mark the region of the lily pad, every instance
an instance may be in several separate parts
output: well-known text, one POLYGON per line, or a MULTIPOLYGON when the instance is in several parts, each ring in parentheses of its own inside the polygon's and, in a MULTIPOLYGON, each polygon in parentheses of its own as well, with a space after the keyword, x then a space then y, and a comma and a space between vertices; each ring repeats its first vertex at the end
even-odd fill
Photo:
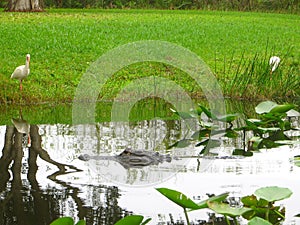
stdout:
POLYGON ((245 213, 253 210, 250 208, 242 207, 236 208, 238 207, 232 207, 228 204, 216 202, 215 201, 213 202, 209 202, 207 203, 210 209, 211 209, 217 213, 224 215, 226 215, 232 217, 240 216, 245 213))
POLYGON ((220 202, 224 200, 228 197, 229 193, 227 192, 225 193, 211 197, 198 203, 199 209, 208 208, 208 202, 220 202))
POLYGON ((259 217, 255 217, 253 218, 249 221, 248 225, 272 225, 271 223, 259 217))
POLYGON ((255 109, 256 113, 261 114, 265 113, 269 113, 272 109, 278 105, 277 103, 270 101, 265 101, 260 103, 255 107, 255 109))
POLYGON ((264 187, 256 190, 254 194, 259 198, 265 199, 266 201, 271 202, 282 200, 287 198, 291 196, 292 195, 292 191, 291 190, 287 188, 283 188, 275 186, 271 186, 269 187, 264 187))
POLYGON ((254 195, 250 195, 248 196, 244 196, 241 200, 244 205, 244 206, 253 208, 251 207, 257 208, 259 207, 264 208, 268 206, 269 202, 263 199, 259 199, 259 201, 254 195))

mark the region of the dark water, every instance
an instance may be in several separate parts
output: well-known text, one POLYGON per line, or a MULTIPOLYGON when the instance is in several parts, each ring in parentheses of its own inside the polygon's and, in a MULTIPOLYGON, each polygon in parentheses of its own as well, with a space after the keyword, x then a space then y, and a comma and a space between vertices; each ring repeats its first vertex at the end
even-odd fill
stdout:
MULTIPOLYGON (((119 154, 128 146, 134 149, 156 150, 164 154, 169 154, 174 157, 191 156, 196 155, 202 150, 191 145, 181 148, 166 149, 180 139, 187 138, 193 133, 185 121, 156 119, 131 122, 98 122, 94 124, 74 125, 62 121, 68 121, 69 108, 58 109, 43 106, 47 112, 43 114, 41 110, 35 111, 31 108, 22 109, 22 122, 30 126, 23 130, 11 121, 11 117, 20 117, 20 111, 18 107, 5 111, 4 125, 0 126, 0 189, 0 224, 7 225, 48 224, 55 219, 62 216, 71 216, 76 220, 85 219, 88 224, 113 224, 118 220, 128 214, 138 214, 153 218, 150 224, 166 224, 172 221, 180 223, 185 218, 181 208, 168 200, 156 191, 155 187, 165 187, 178 190, 198 201, 207 197, 207 194, 219 194, 229 190, 231 198, 238 198, 244 195, 251 194, 259 187, 274 186, 289 187, 293 192, 292 197, 279 203, 286 205, 286 224, 296 224, 300 222, 293 215, 300 213, 300 183, 299 179, 300 169, 291 162, 293 156, 300 154, 300 145, 286 146, 275 149, 263 150, 252 157, 246 158, 221 158, 230 155, 233 149, 242 145, 241 140, 223 139, 221 146, 213 150, 221 157, 217 159, 207 159, 185 158, 140 168, 126 168, 118 162, 109 160, 99 161, 92 160, 84 162, 78 159, 79 155, 84 153, 111 156, 119 154), (26 129, 30 130, 30 142, 27 134, 26 129)), ((191 221, 208 220, 211 215, 206 209, 189 213, 191 221)), ((154 117, 146 112, 145 116, 154 117)), ((164 111, 161 115, 170 115, 164 111)))

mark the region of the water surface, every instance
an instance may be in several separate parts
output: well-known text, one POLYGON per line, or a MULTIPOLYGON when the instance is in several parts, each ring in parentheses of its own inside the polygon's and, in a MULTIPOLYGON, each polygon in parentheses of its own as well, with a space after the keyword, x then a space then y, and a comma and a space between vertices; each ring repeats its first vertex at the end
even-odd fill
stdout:
MULTIPOLYGON (((207 194, 219 194, 229 191, 231 197, 238 198, 245 195, 252 194, 257 188, 272 185, 290 188, 294 193, 289 199, 279 202, 286 206, 286 224, 296 224, 300 221, 293 216, 300 212, 299 200, 300 196, 299 168, 294 165, 291 159, 300 153, 300 145, 286 146, 275 149, 261 150, 252 157, 242 158, 221 158, 229 155, 234 148, 241 145, 241 140, 223 140, 221 147, 214 149, 220 157, 216 159, 190 158, 185 156, 195 156, 201 151, 201 147, 187 146, 183 148, 166 149, 178 140, 189 137, 191 133, 185 121, 155 119, 130 122, 99 122, 95 124, 75 125, 68 123, 50 123, 44 115, 40 117, 36 116, 35 121, 39 120, 39 123, 29 122, 36 115, 27 109, 22 110, 22 117, 30 126, 30 143, 28 143, 28 135, 17 130, 11 121, 12 117, 20 117, 20 112, 17 108, 11 111, 7 111, 6 116, 14 114, 10 119, 6 118, 4 125, 0 126, 0 172, 0 224, 6 225, 23 224, 48 224, 56 218, 63 216, 72 216, 77 220, 84 217, 88 224, 113 224, 122 217, 128 214, 139 214, 152 218, 151 224, 166 224, 172 220, 176 221, 185 218, 182 210, 155 190, 156 187, 165 187, 178 190, 193 198, 197 201, 207 198, 207 194), (94 160, 86 161, 79 160, 78 156, 85 153, 89 154, 111 156, 121 153, 127 146, 136 149, 153 150, 183 159, 140 168, 125 168, 119 162, 109 160, 99 161, 94 160), (44 119, 45 123, 40 122, 44 119)), ((198 219, 208 219, 209 215, 207 210, 200 210, 190 213, 190 219, 194 221, 198 219)), ((63 120, 63 112, 69 112, 67 108, 59 112, 47 107, 48 113, 51 109, 57 120, 63 120)), ((294 131, 295 136, 300 135, 298 131, 294 131)))

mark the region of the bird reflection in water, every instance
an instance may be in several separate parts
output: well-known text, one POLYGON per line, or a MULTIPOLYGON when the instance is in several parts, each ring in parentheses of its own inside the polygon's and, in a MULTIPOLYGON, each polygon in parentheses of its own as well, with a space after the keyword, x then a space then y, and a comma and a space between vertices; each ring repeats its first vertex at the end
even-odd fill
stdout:
POLYGON ((30 129, 30 125, 27 121, 23 119, 22 112, 22 110, 20 110, 20 118, 12 118, 11 120, 13 124, 17 131, 18 132, 25 135, 27 138, 25 145, 26 147, 30 147, 31 146, 30 129))

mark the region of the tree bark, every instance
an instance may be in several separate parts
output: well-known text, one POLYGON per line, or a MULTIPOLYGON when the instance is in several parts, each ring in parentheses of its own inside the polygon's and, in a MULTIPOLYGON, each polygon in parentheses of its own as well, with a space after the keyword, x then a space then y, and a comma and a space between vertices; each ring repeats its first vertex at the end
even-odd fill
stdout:
POLYGON ((27 12, 38 12, 43 11, 42 5, 42 0, 9 0, 8 2, 7 11, 27 12))

